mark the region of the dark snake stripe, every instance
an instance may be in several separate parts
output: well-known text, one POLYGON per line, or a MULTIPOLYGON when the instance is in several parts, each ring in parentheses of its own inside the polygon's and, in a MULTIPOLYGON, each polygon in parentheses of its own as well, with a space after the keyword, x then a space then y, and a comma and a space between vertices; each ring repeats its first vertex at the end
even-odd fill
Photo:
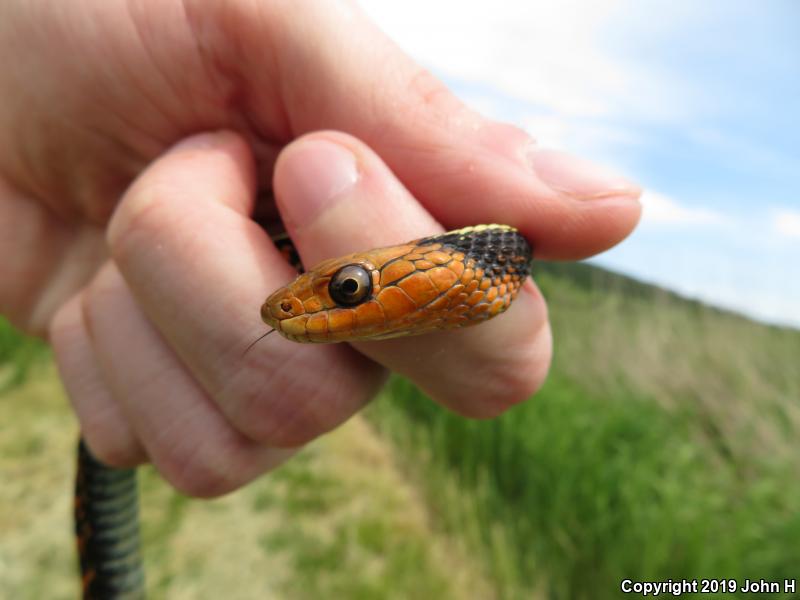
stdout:
POLYGON ((88 600, 135 600, 144 598, 144 571, 141 563, 136 470, 111 468, 98 461, 90 452, 81 438, 78 445, 78 465, 76 479, 74 512, 75 528, 82 579, 83 599, 88 600))

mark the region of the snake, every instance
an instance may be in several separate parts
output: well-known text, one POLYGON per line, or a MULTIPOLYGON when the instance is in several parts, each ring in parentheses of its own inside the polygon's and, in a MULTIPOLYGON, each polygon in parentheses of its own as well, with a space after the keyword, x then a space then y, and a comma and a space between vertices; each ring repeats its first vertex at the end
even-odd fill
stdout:
MULTIPOLYGON (((268 296, 260 309, 261 321, 288 340, 300 343, 330 343, 385 339, 478 325, 506 311, 518 294, 531 269, 532 249, 523 235, 511 225, 477 225, 413 240, 407 243, 365 251, 323 261, 268 296)), ((109 467, 96 458, 81 437, 78 446, 74 509, 75 529, 84 600, 138 600, 145 597, 145 580, 141 557, 136 470, 109 467)), ((287 235, 274 240, 287 259, 302 271, 298 256, 287 235)))

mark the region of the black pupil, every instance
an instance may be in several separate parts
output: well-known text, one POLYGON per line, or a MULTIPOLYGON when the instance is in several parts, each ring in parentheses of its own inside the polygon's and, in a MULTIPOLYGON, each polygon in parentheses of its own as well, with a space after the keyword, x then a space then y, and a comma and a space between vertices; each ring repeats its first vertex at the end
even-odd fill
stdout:
POLYGON ((332 300, 340 306, 348 307, 357 305, 368 299, 372 289, 372 285, 370 273, 366 269, 360 265, 354 265, 350 264, 343 267, 333 275, 329 284, 329 292, 332 300))
POLYGON ((352 278, 347 278, 342 284, 342 291, 347 294, 350 295, 354 294, 358 289, 358 282, 352 278))

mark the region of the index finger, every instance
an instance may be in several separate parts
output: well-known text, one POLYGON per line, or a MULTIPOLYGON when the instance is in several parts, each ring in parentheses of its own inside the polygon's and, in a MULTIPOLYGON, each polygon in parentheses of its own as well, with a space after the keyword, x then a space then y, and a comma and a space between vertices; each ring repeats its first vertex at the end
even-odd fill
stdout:
POLYGON ((277 50, 275 63, 262 68, 255 53, 235 57, 244 62, 252 101, 250 108, 265 124, 275 120, 269 99, 277 77, 290 137, 325 129, 345 131, 369 145, 386 163, 425 209, 449 230, 477 223, 501 222, 517 227, 536 247, 540 258, 580 259, 609 248, 627 236, 640 218, 639 188, 626 179, 575 157, 540 149, 529 136, 517 128, 492 121, 467 108, 438 79, 419 66, 379 30, 353 2, 308 1, 303 19, 293 18, 293 11, 251 14, 250 4, 240 7, 243 26, 236 33, 247 48, 259 48, 267 38, 277 50))
POLYGON ((347 346, 299 346, 274 336, 243 356, 244 348, 263 331, 258 309, 264 297, 296 274, 260 228, 248 216, 253 200, 253 163, 248 148, 240 138, 230 133, 197 136, 174 148, 141 175, 126 194, 113 217, 108 236, 113 257, 145 314, 233 426, 251 439, 273 446, 297 446, 339 424, 368 400, 383 380, 383 370, 347 346))

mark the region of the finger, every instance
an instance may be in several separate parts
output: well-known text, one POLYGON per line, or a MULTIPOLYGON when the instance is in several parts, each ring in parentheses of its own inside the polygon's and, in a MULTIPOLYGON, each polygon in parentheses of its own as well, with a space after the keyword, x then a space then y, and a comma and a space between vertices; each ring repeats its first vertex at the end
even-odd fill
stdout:
POLYGON ((121 408, 105 382, 98 362, 91 335, 83 313, 83 295, 79 293, 61 307, 55 314, 50 326, 50 337, 58 368, 68 396, 80 422, 81 434, 94 455, 103 463, 116 467, 130 467, 145 461, 145 453, 129 425, 121 408))
MULTIPOLYGON (((310 265, 324 259, 360 250, 400 243, 442 231, 441 226, 416 202, 372 151, 356 139, 341 133, 325 132, 306 136, 286 148, 276 163, 275 188, 279 209, 303 259, 310 265)), ((522 289, 515 303, 506 314, 479 327, 453 332, 442 332, 422 337, 353 344, 359 351, 392 369, 409 376, 437 400, 462 413, 473 416, 491 416, 528 397, 543 381, 550 359, 550 338, 544 301, 534 285, 528 282, 522 289)))
POLYGON ((191 374, 235 428, 254 441, 277 447, 295 447, 336 426, 359 408, 373 395, 385 376, 381 369, 346 346, 298 346, 272 335, 242 356, 249 343, 263 332, 259 309, 266 295, 296 275, 259 227, 248 218, 253 196, 253 160, 241 139, 228 132, 191 138, 162 157, 135 182, 118 207, 109 229, 109 242, 115 261, 145 314, 191 374))
POLYGON ((291 9, 253 13, 250 7, 242 4, 236 33, 244 48, 260 48, 266 39, 278 51, 276 63, 265 69, 257 52, 230 57, 250 84, 249 109, 260 115, 262 122, 275 122, 274 105, 270 103, 277 79, 285 113, 286 138, 325 128, 346 131, 370 145, 428 211, 448 229, 476 223, 504 222, 516 226, 536 245, 540 258, 581 258, 609 248, 628 235, 639 219, 638 187, 623 178, 569 156, 539 149, 524 131, 485 119, 464 106, 443 84, 405 55, 351 2, 311 0, 301 8, 292 3, 291 9), (296 18, 300 9, 304 18, 296 18))
POLYGON ((279 464, 291 455, 291 450, 269 448, 253 442, 231 427, 212 400, 194 380, 140 309, 115 266, 108 262, 86 291, 86 316, 94 335, 95 345, 106 380, 154 465, 173 486, 191 496, 211 497, 232 491, 279 464))
POLYGON ((0 177, 0 256, 15 258, 0 261, 0 313, 29 334, 44 335, 56 310, 76 294, 90 279, 107 254, 102 232, 98 228, 84 224, 71 224, 58 216, 52 207, 44 205, 34 198, 22 194, 0 177))

